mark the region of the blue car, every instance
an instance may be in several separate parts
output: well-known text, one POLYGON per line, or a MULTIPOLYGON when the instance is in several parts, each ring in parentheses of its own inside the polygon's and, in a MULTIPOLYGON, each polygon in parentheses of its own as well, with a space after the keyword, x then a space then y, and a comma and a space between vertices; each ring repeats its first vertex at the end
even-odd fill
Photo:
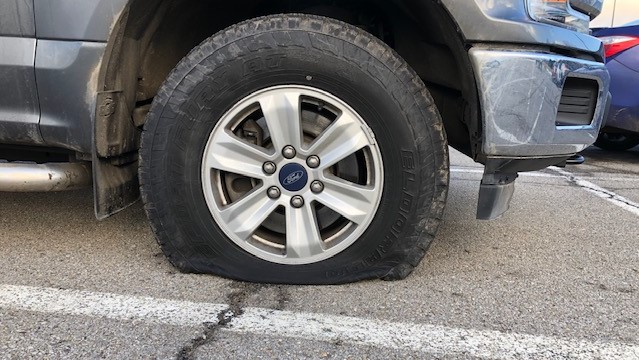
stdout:
POLYGON ((605 127, 601 131, 595 145, 600 148, 607 150, 620 151, 627 150, 639 145, 639 20, 620 27, 610 28, 593 29, 593 35, 599 38, 604 42, 606 53, 606 64, 611 76, 611 83, 612 103, 605 127))

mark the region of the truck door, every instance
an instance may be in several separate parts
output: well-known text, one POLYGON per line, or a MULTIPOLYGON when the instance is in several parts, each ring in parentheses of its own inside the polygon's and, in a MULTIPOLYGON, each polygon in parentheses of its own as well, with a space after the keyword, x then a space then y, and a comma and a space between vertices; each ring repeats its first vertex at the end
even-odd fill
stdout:
POLYGON ((40 111, 35 78, 35 57, 36 45, 33 0, 1 0, 0 5, 0 142, 16 144, 39 144, 43 142, 39 130, 40 111))

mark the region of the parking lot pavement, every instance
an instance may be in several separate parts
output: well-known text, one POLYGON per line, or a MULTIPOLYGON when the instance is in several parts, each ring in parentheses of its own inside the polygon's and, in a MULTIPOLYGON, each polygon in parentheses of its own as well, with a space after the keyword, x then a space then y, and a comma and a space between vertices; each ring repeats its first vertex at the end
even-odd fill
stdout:
POLYGON ((340 358, 463 358, 486 357, 521 358, 568 357, 639 358, 639 215, 632 210, 639 201, 639 149, 617 155, 592 148, 586 151, 587 164, 521 175, 509 213, 497 221, 483 222, 473 219, 482 167, 455 152, 451 155, 452 170, 449 200, 443 225, 425 260, 408 279, 396 282, 370 281, 340 286, 280 286, 245 284, 210 276, 178 274, 162 256, 150 232, 139 203, 105 222, 93 220, 91 191, 51 194, 0 194, 0 358, 340 358), (577 179, 609 192, 605 197, 577 179))
POLYGON ((583 153, 587 160, 584 164, 579 166, 572 170, 574 173, 584 177, 592 177, 597 179, 597 184, 613 191, 635 202, 639 202, 639 186, 633 182, 639 182, 639 147, 623 152, 612 152, 601 150, 595 147, 591 147, 583 153), (631 181, 625 180, 630 177, 635 179, 631 181))

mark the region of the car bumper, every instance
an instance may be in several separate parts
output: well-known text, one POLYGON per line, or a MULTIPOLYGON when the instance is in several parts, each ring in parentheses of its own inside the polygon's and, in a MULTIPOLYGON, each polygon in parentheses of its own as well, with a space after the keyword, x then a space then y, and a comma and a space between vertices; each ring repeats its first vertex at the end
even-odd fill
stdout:
POLYGON ((482 48, 476 46, 469 51, 476 76, 482 110, 483 139, 482 152, 487 157, 533 158, 538 157, 550 157, 574 154, 593 144, 599 133, 608 105, 610 78, 604 64, 596 62, 540 52, 482 48), (584 123, 570 124, 560 123, 558 114, 562 101, 562 95, 566 95, 564 87, 568 78, 576 78, 592 84, 592 113, 584 123))

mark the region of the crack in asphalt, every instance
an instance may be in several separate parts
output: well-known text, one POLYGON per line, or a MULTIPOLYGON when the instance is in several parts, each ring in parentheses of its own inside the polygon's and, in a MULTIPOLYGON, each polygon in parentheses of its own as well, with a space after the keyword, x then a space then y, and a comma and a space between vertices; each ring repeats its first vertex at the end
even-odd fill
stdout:
POLYGON ((211 343, 215 340, 215 336, 218 331, 225 327, 235 319, 239 317, 244 313, 243 308, 244 304, 249 297, 267 288, 273 288, 277 291, 275 297, 276 303, 275 310, 284 310, 287 304, 290 300, 290 294, 286 286, 282 285, 275 286, 271 285, 244 283, 235 283, 230 286, 237 288, 226 296, 230 306, 221 311, 217 315, 217 322, 211 322, 203 323, 204 329, 202 334, 190 340, 189 343, 182 347, 175 358, 178 360, 191 360, 195 359, 195 354, 198 349, 203 346, 211 343))
POLYGON ((203 324, 205 328, 203 333, 199 336, 191 340, 189 344, 181 348, 176 357, 179 360, 189 360, 194 359, 194 355, 197 349, 213 341, 216 332, 222 327, 229 323, 235 315, 230 309, 230 307, 217 314, 218 322, 208 323, 203 324))
POLYGON ((284 310, 286 306, 287 303, 290 302, 290 294, 288 290, 288 287, 283 285, 279 285, 276 287, 277 291, 277 297, 276 295, 277 303, 276 310, 284 310))
POLYGON ((639 210, 639 206, 636 204, 618 196, 618 195, 606 190, 599 189, 584 185, 578 183, 578 179, 571 175, 568 179, 570 183, 576 186, 595 192, 605 195, 610 199, 614 199, 614 200, 627 205, 631 207, 639 210))
POLYGON ((598 194, 602 195, 601 198, 613 200, 615 202, 623 204, 633 209, 639 210, 639 205, 619 195, 612 191, 600 187, 596 184, 592 183, 587 180, 580 178, 579 176, 558 168, 551 167, 550 169, 555 172, 560 174, 567 180, 569 184, 589 191, 598 194), (589 186, 589 184, 593 186, 589 186))
POLYGON ((600 290, 607 291, 611 291, 624 294, 632 294, 636 292, 637 290, 630 285, 629 287, 619 286, 614 287, 606 285, 605 284, 591 281, 584 281, 585 284, 591 286, 595 287, 600 290))
POLYGON ((211 343, 215 340, 215 336, 218 331, 226 326, 234 319, 244 314, 242 308, 245 302, 251 295, 255 294, 267 286, 262 284, 240 283, 236 283, 231 286, 237 288, 226 296, 229 302, 229 307, 221 311, 217 315, 217 322, 203 323, 204 329, 203 333, 195 338, 191 339, 189 343, 181 348, 176 357, 177 360, 191 360, 195 359, 194 355, 199 348, 203 346, 211 343))

